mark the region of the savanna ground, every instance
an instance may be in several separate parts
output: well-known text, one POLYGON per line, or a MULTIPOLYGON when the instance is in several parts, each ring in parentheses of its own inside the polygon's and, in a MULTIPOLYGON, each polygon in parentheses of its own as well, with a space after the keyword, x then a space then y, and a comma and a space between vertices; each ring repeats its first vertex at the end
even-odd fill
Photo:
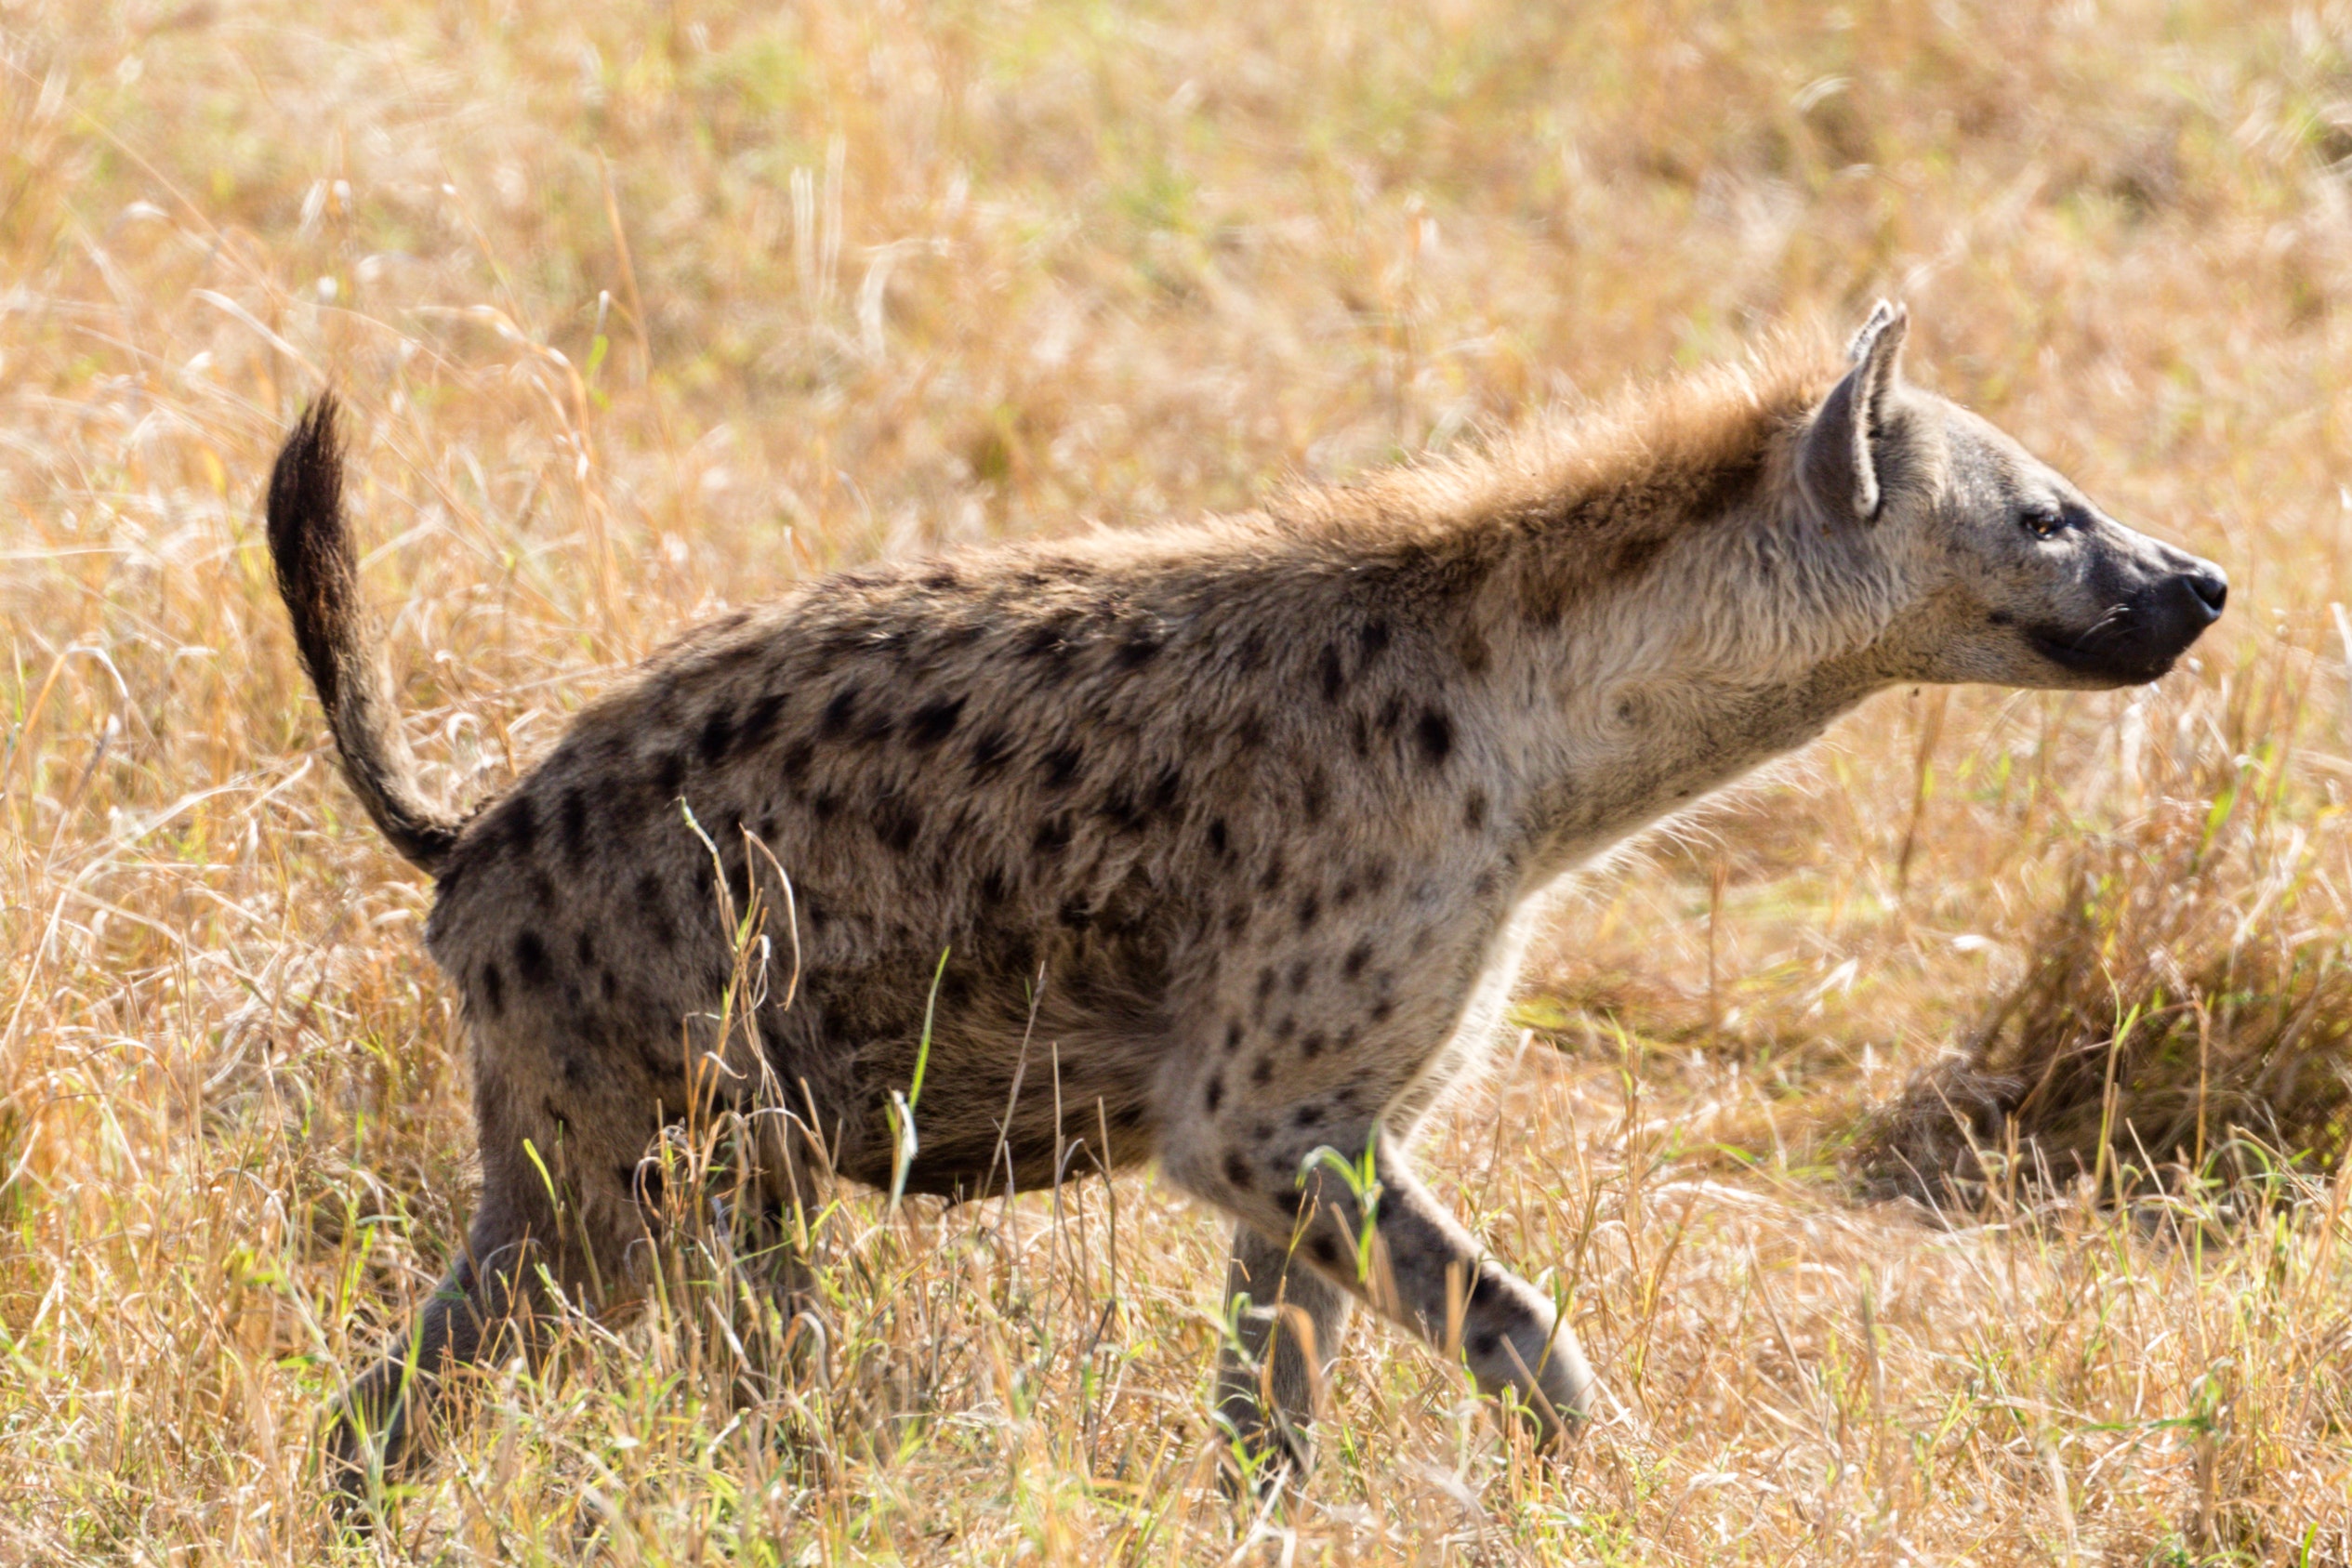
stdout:
POLYGON ((2133 1562, 2352 1561, 2352 1272, 2343 1194, 2352 735, 2345 380, 2352 363, 2352 9, 2146 0, 2038 5, 1301 0, 1256 7, 416 0, 353 6, 0 0, 0 1561, 427 1561, 2133 1562), (773 1332, 692 1248, 653 1327, 578 1325, 543 1377, 507 1368, 385 1531, 338 1545, 317 1505, 322 1405, 437 1276, 469 1204, 467 1080, 449 996, 417 943, 429 888, 388 854, 337 777, 267 578, 257 490, 290 415, 332 376, 354 407, 357 512, 420 747, 446 792, 495 789, 618 669, 699 617, 838 563, 1241 504, 1288 478, 1337 479, 1708 359, 1786 321, 1848 324, 1883 291, 1912 303, 1916 376, 2002 421, 2119 513, 2227 565, 2231 615, 2160 688, 2091 697, 1896 692, 1873 703, 1774 783, 1595 880, 1563 910, 1489 1085, 1451 1110, 1425 1162, 1506 1258, 1567 1298, 1617 1403, 1564 1465, 1513 1451, 1451 1368, 1392 1333, 1358 1329, 1313 1491, 1289 1509, 1237 1510, 1216 1488, 1205 1398, 1226 1226, 1143 1176, 952 1211, 852 1193, 816 1220, 832 1333, 819 1362, 773 1363, 729 1337, 773 1332))

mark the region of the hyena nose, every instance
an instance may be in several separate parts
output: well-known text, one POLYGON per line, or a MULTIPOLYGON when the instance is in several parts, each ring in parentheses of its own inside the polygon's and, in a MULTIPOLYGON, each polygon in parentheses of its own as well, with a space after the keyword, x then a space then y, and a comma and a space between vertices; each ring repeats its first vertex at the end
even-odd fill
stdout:
POLYGON ((2200 560, 2181 574, 2180 579, 2206 624, 2210 624, 2221 615, 2227 598, 2228 585, 2226 576, 2221 568, 2208 561, 2200 560))

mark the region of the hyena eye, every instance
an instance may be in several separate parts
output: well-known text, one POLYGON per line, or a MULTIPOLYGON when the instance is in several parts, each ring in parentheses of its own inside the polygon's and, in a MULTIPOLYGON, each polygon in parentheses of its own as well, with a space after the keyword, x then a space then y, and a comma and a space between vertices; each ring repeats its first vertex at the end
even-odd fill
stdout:
POLYGON ((2039 540, 2049 540, 2066 526, 2067 519, 2062 511, 2054 507, 2035 506, 2028 508, 2019 515, 2020 525, 2039 540))

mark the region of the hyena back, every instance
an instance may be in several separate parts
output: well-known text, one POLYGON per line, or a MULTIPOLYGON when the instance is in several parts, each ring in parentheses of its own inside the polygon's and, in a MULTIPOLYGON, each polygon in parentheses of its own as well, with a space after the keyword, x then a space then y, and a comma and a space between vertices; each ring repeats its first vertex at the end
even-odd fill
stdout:
POLYGON ((1592 1407, 1593 1376, 1550 1300, 1493 1259, 1412 1175, 1407 1150, 1422 1113, 1482 1059, 1539 893, 1582 861, 1807 740, 1871 692, 1899 681, 2097 688, 2155 679, 2221 610, 2220 570, 2121 527, 1999 432, 1899 376, 1905 317, 1882 306, 1843 362, 1790 348, 1478 455, 1290 497, 1249 516, 839 573, 695 631, 594 704, 504 797, 461 820, 419 789, 356 589, 331 403, 319 402, 279 458, 268 508, 283 591, 353 785, 397 849, 439 878, 427 945, 459 988, 472 1046, 483 1192, 458 1262, 406 1343, 350 1391, 336 1446, 345 1485, 410 1458, 417 1403, 449 1368, 520 1344, 544 1282, 609 1301, 626 1296, 650 1207, 642 1156, 711 1055, 721 1085, 778 1087, 795 1132, 765 1149, 772 1189, 786 1201, 813 1162, 873 1185, 966 1197, 1052 1183, 1077 1140, 1103 1169, 1145 1159, 1237 1222, 1229 1292, 1247 1298, 1220 1379, 1220 1408, 1249 1450, 1304 1468, 1317 1387, 1358 1301, 1463 1356, 1482 1389, 1511 1391, 1547 1437, 1572 1429, 1592 1407), (774 914, 754 1048, 712 1024, 739 957, 730 914, 757 898, 774 914), (901 1170, 892 1116, 935 1003, 915 1153, 901 1170), (1372 1164, 1371 1258, 1358 1258, 1364 1199, 1320 1150, 1372 1164))

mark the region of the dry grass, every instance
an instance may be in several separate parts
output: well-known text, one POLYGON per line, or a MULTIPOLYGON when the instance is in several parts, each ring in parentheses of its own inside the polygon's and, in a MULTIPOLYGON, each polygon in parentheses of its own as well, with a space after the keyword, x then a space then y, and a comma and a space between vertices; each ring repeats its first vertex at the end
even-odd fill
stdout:
POLYGON ((1243 7, 384 0, 371 7, 0 0, 0 1561, 583 1561, 1203 1562, 2352 1561, 2352 1269, 2339 1183, 2351 738, 2338 587, 2352 561, 2345 384, 2352 359, 2352 11, 2159 0, 2065 5, 1302 3, 1243 7), (1784 779, 1591 891, 1563 917, 1526 1008, 1536 1040, 1441 1130, 1427 1162, 1508 1257, 1568 1297, 1621 1406, 1564 1469, 1509 1452, 1449 1369, 1384 1333, 1355 1342, 1327 1469, 1288 1515, 1237 1516, 1209 1483, 1204 1411, 1223 1227, 1143 1177, 951 1212, 848 1196, 818 1226, 835 1333, 813 1364, 771 1353, 786 1331, 730 1296, 721 1236, 677 1258, 664 1323, 586 1325, 545 1378, 508 1370, 388 1533, 335 1545, 314 1503, 321 1403, 432 1279, 468 1204, 465 1074, 447 1000, 416 942, 427 889, 389 859, 334 776, 266 579, 256 488, 292 410, 331 374, 356 405, 361 520, 429 765, 457 794, 495 784, 619 665, 718 605, 874 554, 1233 505, 1288 475, 1341 476, 1738 343, 1789 316, 1845 320, 1881 290, 1912 301, 1920 372, 2061 462, 2112 508, 2223 560, 2237 586, 2222 632, 2160 690, 2086 698, 1897 692, 1874 704, 1784 779), (2057 1063, 2047 1146, 2138 1175, 2162 1208, 1987 1200, 1968 1225, 1856 1200, 1840 1163, 1916 1072, 1972 1040, 1995 1077, 2057 1063), (2230 1199, 2157 1176, 2205 1131, 2308 1145, 2300 1174, 2230 1199), (2202 1119, 2157 1093, 2165 1087, 2203 1043, 2202 1119))
POLYGON ((2106 1203, 2158 1192, 2239 1202, 2259 1188, 2273 1195, 2313 1195, 2307 1178, 2332 1176, 2352 1140, 2352 954, 2329 869, 2339 836, 2307 831, 2289 794, 2296 683, 2241 679, 2225 709, 2137 761, 2157 790, 2150 807, 2109 831, 2087 835, 2074 853, 2058 905, 2031 936, 2026 976, 1996 997, 1960 1051, 1932 1066, 1865 1129, 1853 1161, 1867 1191, 1973 1208, 1997 1189, 2003 1198, 2080 1184, 2106 1203))

